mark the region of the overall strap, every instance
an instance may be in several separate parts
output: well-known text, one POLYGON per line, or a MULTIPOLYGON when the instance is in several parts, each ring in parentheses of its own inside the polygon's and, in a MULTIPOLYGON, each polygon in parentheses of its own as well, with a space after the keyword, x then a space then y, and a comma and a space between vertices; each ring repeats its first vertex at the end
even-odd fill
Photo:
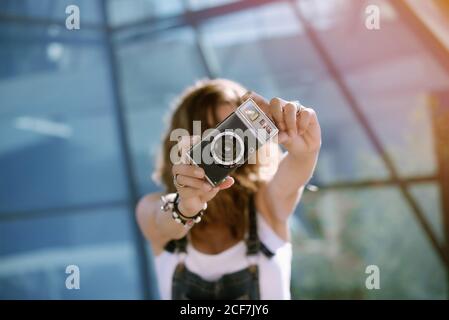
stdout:
POLYGON ((185 253, 187 252, 187 235, 182 238, 176 241, 177 247, 178 252, 185 253))
POLYGON ((187 236, 184 236, 183 238, 176 240, 171 240, 165 245, 164 250, 165 250, 171 253, 177 252, 181 252, 185 253, 186 252, 187 242, 187 236))
POLYGON ((249 235, 246 241, 247 249, 247 255, 257 255, 261 251, 266 257, 270 258, 275 255, 260 241, 257 230, 257 214, 255 204, 254 194, 251 194, 249 201, 249 235))
POLYGON ((171 240, 164 246, 164 250, 170 252, 170 253, 174 253, 176 250, 176 240, 171 240))
POLYGON ((247 251, 247 255, 257 255, 260 250, 260 242, 258 237, 257 228, 257 221, 255 205, 254 196, 255 195, 251 194, 249 200, 249 208, 248 206, 249 214, 249 233, 248 237, 246 241, 247 251))

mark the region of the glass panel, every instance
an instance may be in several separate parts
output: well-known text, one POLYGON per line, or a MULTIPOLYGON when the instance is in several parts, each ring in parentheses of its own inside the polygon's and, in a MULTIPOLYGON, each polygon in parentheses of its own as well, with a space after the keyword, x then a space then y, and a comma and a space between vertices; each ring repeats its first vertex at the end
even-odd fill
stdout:
POLYGON ((442 216, 443 215, 442 202, 440 191, 440 185, 433 183, 431 184, 421 184, 413 185, 409 188, 411 192, 419 204, 428 222, 431 226, 433 231, 440 243, 444 243, 445 239, 444 230, 444 226, 442 216))
MULTIPOLYGON (((316 193, 306 193, 300 213, 293 228, 294 258, 292 277, 292 290, 295 298, 317 299, 321 298, 338 299, 350 298, 357 299, 445 299, 447 290, 446 274, 442 263, 399 192, 396 188, 380 188, 355 191, 332 191, 316 193), (380 290, 369 290, 364 286, 368 275, 364 272, 369 265, 379 266, 380 276, 380 290)), ((439 216, 438 208, 426 206, 426 210, 432 210, 429 216, 435 217, 439 216)))
POLYGON ((178 14, 182 12, 184 7, 183 4, 183 0, 158 1, 156 0, 135 0, 131 1, 127 0, 108 0, 107 5, 110 24, 116 26, 123 24, 131 23, 142 19, 156 17, 163 17, 178 14))
POLYGON ((209 22, 201 27, 202 39, 212 55, 212 60, 216 61, 221 76, 237 80, 253 90, 257 91, 268 97, 279 96, 295 100, 299 98, 304 105, 313 106, 318 113, 323 131, 323 144, 315 177, 315 183, 330 183, 340 181, 375 178, 387 178, 388 174, 378 155, 374 151, 364 132, 349 110, 338 89, 328 75, 326 70, 313 47, 305 35, 290 5, 286 3, 278 3, 226 16, 209 22))
POLYGON ((136 179, 139 183, 139 190, 143 193, 154 190, 155 186, 151 181, 151 173, 153 168, 154 158, 159 150, 162 132, 165 128, 165 122, 161 121, 169 111, 169 107, 173 99, 187 86, 193 84, 195 79, 205 76, 205 71, 198 54, 193 32, 189 29, 175 29, 177 30, 163 33, 158 36, 127 43, 118 47, 119 64, 121 77, 120 82, 126 107, 130 141, 137 175, 136 179))
MULTIPOLYGON (((35 27, 29 28, 9 26, 0 30, 0 38, 5 37, 0 48, 0 60, 9 62, 0 64, 0 94, 1 98, 0 123, 0 166, 2 170, 2 177, 0 185, 0 212, 30 210, 103 201, 114 201, 126 199, 127 193, 121 153, 113 110, 114 102, 110 84, 110 74, 106 52, 102 44, 100 35, 96 35, 96 44, 82 44, 84 31, 77 32, 80 42, 59 42, 59 38, 48 35, 50 28, 35 27)), ((89 32, 86 39, 94 40, 89 32)))
POLYGON ((318 35, 328 53, 332 58, 355 98, 361 106, 388 152, 393 158, 402 176, 419 175, 430 175, 435 173, 435 162, 433 146, 432 127, 427 98, 433 91, 445 90, 449 89, 449 76, 430 52, 431 48, 424 47, 422 41, 401 19, 392 2, 379 0, 375 1, 309 1, 298 2, 308 20, 313 22, 318 31, 318 35), (369 30, 365 25, 365 8, 369 5, 376 5, 380 11, 380 29, 369 30), (328 24, 316 25, 319 20, 328 19, 328 24))
POLYGON ((418 15, 421 20, 430 28, 433 33, 446 47, 449 51, 449 32, 448 9, 448 3, 440 0, 423 1, 415 0, 406 0, 407 3, 414 12, 414 13, 418 15))
POLYGON ((102 22, 101 5, 101 0, 60 0, 56 1, 52 0, 41 0, 37 1, 33 0, 2 0, 0 3, 0 13, 20 17, 28 17, 52 19, 56 20, 65 21, 68 16, 65 11, 67 6, 72 5, 78 6, 80 11, 80 28, 83 28, 83 22, 96 23, 102 22))
POLYGON ((0 292, 0 299, 140 299, 140 281, 137 265, 138 261, 132 241, 131 224, 130 226, 131 212, 125 207, 113 207, 109 208, 62 213, 49 216, 0 222, 0 292), (80 290, 68 290, 65 283, 68 276, 65 272, 68 265, 76 265, 79 269, 80 290))
POLYGON ((192 10, 196 10, 205 9, 207 8, 219 6, 240 1, 241 0, 187 0, 189 8, 192 10))

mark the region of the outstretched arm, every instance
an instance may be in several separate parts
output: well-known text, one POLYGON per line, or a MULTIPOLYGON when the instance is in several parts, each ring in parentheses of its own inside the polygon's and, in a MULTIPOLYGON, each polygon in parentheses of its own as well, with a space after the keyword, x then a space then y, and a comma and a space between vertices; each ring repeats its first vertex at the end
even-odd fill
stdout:
POLYGON ((278 169, 264 189, 264 195, 272 212, 272 214, 279 222, 285 222, 294 210, 300 199, 304 187, 312 176, 317 160, 321 144, 321 131, 317 116, 314 110, 310 108, 300 108, 295 104, 279 98, 272 99, 269 103, 259 95, 251 92, 251 96, 275 122, 279 129, 278 142, 284 146, 287 151, 283 156, 278 169))

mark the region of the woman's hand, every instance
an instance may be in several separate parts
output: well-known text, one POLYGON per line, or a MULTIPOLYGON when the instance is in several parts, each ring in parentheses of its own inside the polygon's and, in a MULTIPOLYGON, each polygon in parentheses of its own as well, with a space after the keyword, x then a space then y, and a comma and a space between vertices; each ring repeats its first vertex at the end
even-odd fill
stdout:
POLYGON ((315 111, 313 109, 304 107, 299 110, 297 104, 278 98, 273 98, 269 104, 272 116, 280 131, 278 137, 278 142, 284 145, 289 153, 295 156, 309 154, 314 154, 318 152, 321 146, 321 131, 315 111))
POLYGON ((265 205, 269 210, 271 217, 280 222, 285 226, 288 218, 294 210, 300 199, 304 187, 310 179, 314 171, 321 145, 321 131, 317 116, 313 109, 309 108, 301 108, 294 103, 278 98, 274 98, 269 102, 256 93, 250 92, 243 97, 243 99, 252 98, 275 123, 279 130, 278 141, 287 149, 288 153, 284 156, 280 162, 276 172, 266 185, 260 192, 259 198, 265 205))
POLYGON ((256 93, 252 92, 243 98, 251 97, 274 121, 279 130, 278 141, 280 144, 284 145, 288 152, 294 156, 301 156, 309 154, 316 154, 319 150, 321 146, 321 131, 317 116, 313 109, 304 107, 300 110, 298 105, 292 102, 284 100, 280 98, 273 98, 269 103, 262 97, 256 93))
POLYGON ((195 165, 187 164, 186 163, 185 155, 191 144, 191 138, 187 139, 182 139, 178 144, 178 148, 181 152, 181 163, 172 165, 172 171, 176 188, 179 194, 180 200, 178 207, 181 213, 186 216, 193 216, 205 207, 206 203, 214 198, 220 190, 226 189, 232 186, 234 182, 233 177, 227 177, 226 180, 216 187, 212 187, 212 185, 205 180, 205 173, 203 169, 195 165))

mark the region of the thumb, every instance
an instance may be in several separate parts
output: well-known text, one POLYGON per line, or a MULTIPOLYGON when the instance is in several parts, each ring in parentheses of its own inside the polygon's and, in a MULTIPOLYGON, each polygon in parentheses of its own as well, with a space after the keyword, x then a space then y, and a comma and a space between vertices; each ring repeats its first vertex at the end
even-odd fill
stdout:
POLYGON ((218 186, 220 190, 224 190, 229 188, 233 185, 235 181, 233 177, 227 176, 224 181, 218 185, 218 186))

